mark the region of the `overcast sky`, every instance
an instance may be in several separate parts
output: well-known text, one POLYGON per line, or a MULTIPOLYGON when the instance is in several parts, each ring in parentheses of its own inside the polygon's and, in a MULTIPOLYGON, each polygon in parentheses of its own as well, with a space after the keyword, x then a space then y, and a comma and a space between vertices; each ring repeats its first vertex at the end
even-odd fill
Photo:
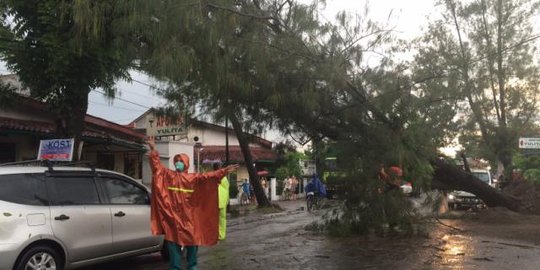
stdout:
MULTIPOLYGON (((127 124, 139 116, 149 108, 163 103, 146 84, 152 84, 152 80, 143 74, 135 72, 131 73, 135 81, 131 83, 123 82, 119 82, 117 86, 119 91, 118 98, 111 100, 104 98, 103 95, 94 91, 90 95, 89 114, 122 124, 127 124)), ((382 23, 388 26, 385 28, 393 28, 397 36, 408 39, 413 38, 420 35, 422 26, 426 25, 427 21, 427 17, 433 10, 434 0, 411 0, 407 1, 391 0, 380 0, 376 1, 369 1, 370 10, 368 16, 374 20, 382 23)), ((336 13, 343 10, 362 14, 366 5, 366 1, 360 0, 328 0, 325 9, 320 11, 323 18, 332 21, 336 13)), ((268 139, 273 140, 276 135, 275 133, 268 134, 268 139)), ((311 0, 301 0, 301 2, 307 3, 311 0)))
MULTIPOLYGON (((331 21, 339 11, 345 10, 362 14, 367 3, 370 9, 368 15, 369 17, 386 25, 390 28, 394 28, 397 35, 403 38, 413 38, 420 35, 422 26, 426 25, 427 17, 433 10, 434 0, 418 0, 410 1, 388 0, 371 1, 349 0, 328 0, 325 9, 320 10, 322 17, 331 21)), ((154 94, 146 84, 152 84, 152 80, 143 74, 134 71, 132 74, 135 81, 131 83, 124 82, 122 81, 118 83, 119 94, 117 99, 111 101, 106 99, 100 94, 96 92, 92 92, 90 96, 90 106, 88 113, 112 121, 122 124, 128 123, 144 112, 147 108, 158 105, 162 103, 161 99, 154 94), (139 105, 129 103, 130 101, 139 105)), ((302 2, 308 3, 311 0, 302 0, 302 2)))

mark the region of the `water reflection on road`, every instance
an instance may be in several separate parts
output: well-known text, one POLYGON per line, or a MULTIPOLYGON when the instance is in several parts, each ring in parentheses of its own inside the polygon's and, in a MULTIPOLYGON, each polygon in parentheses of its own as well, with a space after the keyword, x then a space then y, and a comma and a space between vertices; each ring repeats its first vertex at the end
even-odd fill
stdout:
MULTIPOLYGON (((510 269, 514 270, 529 269, 540 269, 540 246, 528 244, 519 241, 489 237, 478 235, 466 230, 462 231, 448 230, 440 227, 434 236, 440 235, 440 247, 435 249, 433 254, 436 259, 430 262, 426 269, 444 270, 448 269, 457 270, 464 269, 497 270, 510 269)), ((446 222, 456 226, 461 226, 460 221, 448 220, 446 222)))
POLYGON ((441 258, 441 264, 444 265, 455 266, 451 269, 463 269, 463 258, 469 246, 467 246, 470 242, 471 239, 462 235, 445 235, 441 238, 445 243, 441 250, 443 250, 441 258))

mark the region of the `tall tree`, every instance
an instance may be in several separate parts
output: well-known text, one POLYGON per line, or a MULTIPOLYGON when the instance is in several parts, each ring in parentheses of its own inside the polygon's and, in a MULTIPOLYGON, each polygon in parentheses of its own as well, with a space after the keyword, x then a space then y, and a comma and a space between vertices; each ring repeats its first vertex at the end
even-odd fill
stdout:
MULTIPOLYGON (((417 185, 428 188, 434 171, 441 170, 429 162, 436 157, 437 149, 452 137, 457 96, 448 90, 448 84, 435 79, 445 75, 426 71, 420 68, 408 70, 409 63, 392 62, 392 53, 383 51, 390 40, 389 32, 366 19, 366 14, 351 17, 344 13, 340 14, 336 24, 319 22, 316 17, 316 7, 299 5, 292 1, 245 1, 232 6, 225 1, 204 1, 200 5, 188 6, 171 3, 162 13, 155 13, 155 32, 168 33, 144 38, 148 45, 140 65, 151 74, 169 83, 170 87, 162 93, 169 99, 184 104, 200 105, 218 117, 229 116, 237 130, 244 131, 246 127, 255 130, 268 124, 274 124, 284 131, 299 130, 315 140, 332 140, 337 142, 341 154, 338 158, 344 169, 344 175, 351 181, 345 216, 353 218, 353 226, 364 213, 366 201, 375 202, 372 213, 378 218, 364 220, 368 222, 376 221, 380 225, 388 221, 379 206, 389 202, 396 217, 407 218, 406 211, 398 211, 403 201, 387 200, 373 192, 381 184, 376 175, 379 164, 401 165, 407 177, 417 185), (377 66, 367 63, 368 55, 382 55, 382 59, 377 66)), ((453 171, 440 178, 451 187, 457 185, 451 182, 453 171)), ((254 176, 249 178, 254 186, 260 185, 254 176)), ((485 190, 476 187, 468 190, 485 190)))
MULTIPOLYGON (((530 124, 532 117, 538 113, 539 67, 535 60, 534 54, 537 48, 535 42, 538 37, 533 32, 531 20, 538 10, 539 3, 531 0, 508 1, 500 0, 479 0, 463 2, 454 0, 440 1, 443 12, 443 18, 432 23, 422 40, 422 44, 416 59, 419 72, 429 73, 439 78, 439 92, 441 87, 457 100, 462 101, 458 103, 462 122, 461 142, 467 149, 484 158, 488 158, 496 164, 498 177, 505 171, 511 173, 512 156, 517 146, 517 139, 530 124)), ((426 83, 426 89, 431 89, 426 83)))
POLYGON ((78 147, 84 127, 84 120, 88 106, 88 94, 93 89, 102 88, 109 94, 114 94, 116 79, 129 79, 128 70, 132 61, 133 52, 125 42, 129 32, 118 33, 115 24, 122 14, 118 13, 116 4, 110 1, 66 1, 54 0, 32 1, 1 0, 0 5, 2 12, 2 24, 0 34, 0 56, 7 64, 8 69, 16 73, 25 87, 30 89, 30 95, 46 102, 58 115, 57 136, 75 138, 78 147))
MULTIPOLYGON (((268 125, 275 124, 276 114, 270 109, 283 105, 285 95, 290 95, 298 103, 302 98, 278 83, 279 77, 297 70, 308 70, 310 63, 306 61, 310 47, 301 36, 307 32, 311 38, 319 25, 313 15, 314 7, 297 4, 292 1, 248 1, 232 4, 227 1, 201 1, 200 5, 187 7, 171 5, 167 13, 155 14, 159 29, 169 29, 168 35, 148 36, 150 45, 140 66, 147 72, 170 83, 171 87, 164 91, 165 96, 181 105, 191 104, 210 112, 218 119, 230 118, 241 144, 250 176, 250 181, 254 188, 260 206, 270 205, 263 192, 252 164, 248 147, 249 141, 242 140, 244 132, 260 132, 268 125), (171 48, 182 53, 172 55, 160 49, 171 44, 171 48), (175 13, 169 11, 176 8, 175 13)), ((295 74, 289 77, 294 82, 301 80, 301 74, 295 74)), ((304 86, 311 89, 314 84, 311 80, 304 86)), ((294 111, 295 107, 291 106, 287 113, 294 111)))

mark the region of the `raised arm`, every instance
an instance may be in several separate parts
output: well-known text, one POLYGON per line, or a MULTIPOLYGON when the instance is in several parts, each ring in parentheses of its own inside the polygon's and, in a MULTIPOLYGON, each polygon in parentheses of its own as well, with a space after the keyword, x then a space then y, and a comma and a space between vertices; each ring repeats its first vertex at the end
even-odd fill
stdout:
POLYGON ((238 169, 240 165, 234 164, 236 165, 230 165, 224 168, 217 170, 209 172, 196 174, 195 175, 194 181, 197 182, 202 181, 215 180, 216 182, 220 181, 222 177, 238 169))
POLYGON ((163 166, 161 163, 160 159, 159 154, 155 149, 155 142, 154 137, 148 137, 146 141, 150 149, 149 160, 150 165, 152 172, 153 176, 154 175, 158 173, 162 170, 163 170, 163 166))

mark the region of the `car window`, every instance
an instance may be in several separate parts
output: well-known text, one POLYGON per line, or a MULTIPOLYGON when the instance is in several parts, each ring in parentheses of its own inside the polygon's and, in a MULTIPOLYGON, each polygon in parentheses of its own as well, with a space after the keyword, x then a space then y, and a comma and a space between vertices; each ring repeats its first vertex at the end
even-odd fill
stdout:
POLYGON ((106 197, 109 203, 114 204, 135 204, 140 205, 149 204, 149 199, 148 192, 144 190, 138 186, 126 180, 115 178, 110 178, 104 177, 99 180, 103 187, 106 197))
POLYGON ((21 204, 29 205, 42 206, 49 204, 43 176, 39 174, 11 174, 9 175, 0 175, 0 200, 21 204))
POLYGON ((52 176, 50 179, 52 193, 54 194, 54 199, 53 203, 56 205, 72 205, 95 204, 99 204, 100 202, 98 194, 93 177, 81 176, 52 176))
POLYGON ((476 177, 483 181, 484 182, 489 183, 489 175, 488 173, 480 172, 473 172, 472 174, 476 177))

